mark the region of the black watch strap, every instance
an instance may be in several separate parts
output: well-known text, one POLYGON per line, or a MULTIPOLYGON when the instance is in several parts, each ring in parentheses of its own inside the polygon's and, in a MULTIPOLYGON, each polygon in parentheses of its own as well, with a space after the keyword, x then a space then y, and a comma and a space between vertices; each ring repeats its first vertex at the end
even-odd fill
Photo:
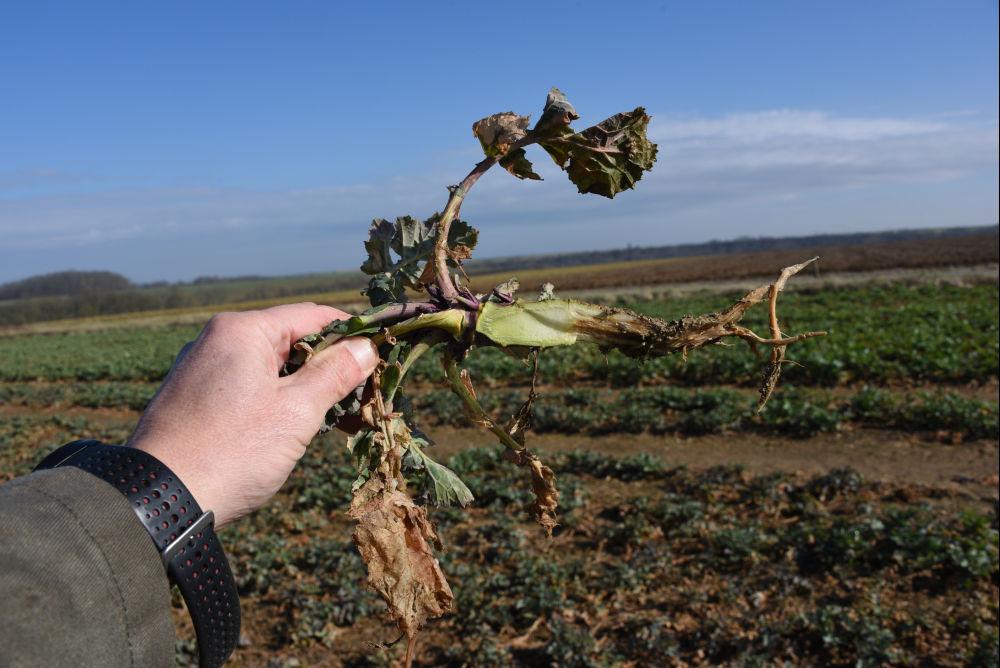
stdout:
POLYGON ((113 485, 125 496, 150 535, 163 560, 169 576, 178 587, 190 612, 197 637, 200 668, 213 668, 224 663, 237 645, 241 621, 238 593, 230 567, 213 527, 213 514, 202 511, 192 495, 173 472, 151 455, 131 447, 106 445, 97 441, 85 440, 70 443, 49 454, 34 470, 68 466, 80 468, 113 485))

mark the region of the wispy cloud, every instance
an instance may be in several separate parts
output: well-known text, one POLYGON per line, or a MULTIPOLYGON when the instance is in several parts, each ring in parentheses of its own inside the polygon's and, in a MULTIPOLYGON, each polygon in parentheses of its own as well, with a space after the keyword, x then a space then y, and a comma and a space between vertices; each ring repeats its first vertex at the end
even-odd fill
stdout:
MULTIPOLYGON (((580 197, 548 157, 536 149, 532 157, 546 181, 521 184, 504 173, 489 174, 463 209, 463 215, 489 229, 487 254, 532 252, 540 242, 549 251, 619 245, 629 241, 664 243, 746 234, 746 218, 776 221, 773 228, 757 226, 755 234, 787 234, 777 222, 802 213, 802 207, 789 209, 788 201, 807 202, 818 196, 813 228, 836 219, 838 192, 866 191, 869 209, 845 205, 840 216, 864 214, 890 228, 920 222, 908 213, 921 200, 900 201, 899 187, 918 193, 923 185, 977 179, 971 192, 982 201, 970 202, 968 188, 946 205, 982 220, 941 220, 939 224, 996 222, 996 180, 982 177, 997 173, 998 128, 962 116, 925 119, 838 116, 817 111, 777 110, 705 118, 656 116, 649 132, 660 145, 659 163, 638 188, 612 203, 598 197, 580 197), (895 189, 880 199, 879 188, 895 189)), ((203 266, 183 266, 160 250, 160 242, 220 244, 219 253, 228 251, 233 239, 260 239, 259 246, 246 245, 244 267, 236 257, 213 273, 259 271, 262 257, 279 257, 272 239, 320 238, 324 243, 304 244, 286 254, 287 266, 275 264, 275 272, 353 265, 366 220, 376 216, 426 215, 443 205, 446 184, 455 182, 477 157, 473 147, 467 152, 449 154, 418 174, 404 175, 384 183, 333 185, 324 188, 278 191, 202 188, 123 190, 17 196, 14 189, 54 176, 44 171, 0 173, 0 264, 14 254, 36 259, 37 271, 60 268, 42 265, 63 256, 52 249, 74 249, 101 265, 116 268, 116 257, 102 247, 131 248, 147 277, 177 277, 209 272, 203 266), (351 249, 341 262, 331 258, 330 246, 351 249)), ((206 248, 204 263, 211 264, 211 248, 206 248)))

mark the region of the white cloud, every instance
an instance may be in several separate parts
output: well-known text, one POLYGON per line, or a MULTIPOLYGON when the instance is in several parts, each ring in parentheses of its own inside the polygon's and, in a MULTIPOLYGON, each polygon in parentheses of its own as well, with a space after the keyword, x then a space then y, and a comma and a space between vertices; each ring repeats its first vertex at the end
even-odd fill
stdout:
MULTIPOLYGON (((869 226, 904 227, 926 214, 927 184, 972 183, 958 194, 941 191, 938 209, 955 211, 955 217, 938 225, 996 223, 998 140, 997 124, 986 126, 962 116, 915 119, 884 117, 843 117, 816 111, 776 110, 706 118, 655 116, 649 133, 660 145, 659 162, 636 189, 611 202, 599 197, 581 197, 542 150, 529 151, 544 182, 519 182, 499 170, 484 177, 464 207, 463 216, 483 227, 487 255, 619 246, 629 241, 650 244, 692 241, 747 234, 744 217, 765 221, 754 234, 824 231, 839 215, 869 226), (867 192, 864 207, 856 201, 838 210, 848 191, 867 192), (811 227, 793 226, 792 216, 806 217, 811 227), (517 230, 530 229, 530 238, 517 230)), ((16 197, 0 195, 0 261, 5 252, 37 254, 42 262, 48 249, 73 247, 97 260, 105 243, 129 243, 150 261, 142 266, 154 276, 178 277, 176 261, 156 256, 160 241, 260 238, 326 239, 351 250, 338 265, 321 243, 303 244, 278 271, 292 271, 299 259, 307 269, 353 265, 368 219, 406 214, 426 215, 444 205, 446 184, 454 183, 478 158, 475 147, 447 154, 424 171, 377 184, 351 184, 299 190, 271 191, 207 188, 101 191, 16 197)), ((262 257, 273 257, 273 246, 246 247, 245 268, 226 267, 226 273, 260 271, 262 257)), ((49 177, 49 173, 8 172, 10 183, 49 177)), ((183 274, 207 273, 204 268, 192 268, 183 274)), ((103 263, 114 268, 114 257, 103 263)))
POLYGON ((893 137, 939 132, 948 128, 942 122, 889 118, 876 118, 838 117, 822 112, 784 109, 728 115, 720 118, 683 120, 677 119, 653 122, 650 135, 658 141, 680 141, 705 138, 715 140, 746 142, 768 142, 781 141, 791 138, 812 138, 828 141, 870 141, 893 137))

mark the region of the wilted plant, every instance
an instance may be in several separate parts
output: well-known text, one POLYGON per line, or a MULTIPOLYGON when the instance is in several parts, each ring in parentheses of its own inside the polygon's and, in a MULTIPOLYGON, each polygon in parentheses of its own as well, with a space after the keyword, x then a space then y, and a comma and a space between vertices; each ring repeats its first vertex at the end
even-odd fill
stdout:
POLYGON ((581 193, 594 193, 610 198, 634 186, 656 161, 657 146, 645 137, 649 119, 643 107, 617 114, 578 133, 569 126, 579 115, 559 89, 551 89, 539 121, 529 129, 529 117, 510 112, 494 114, 472 125, 486 156, 458 185, 451 186, 444 210, 423 221, 410 217, 373 221, 365 247, 369 255, 361 269, 372 277, 365 292, 373 307, 356 317, 332 322, 320 332, 295 343, 284 373, 293 373, 315 353, 345 336, 366 336, 377 344, 383 361, 367 383, 329 411, 326 424, 349 433, 348 445, 358 463, 349 515, 357 522, 354 539, 368 568, 370 585, 386 600, 391 617, 408 638, 407 662, 412 658, 413 638, 426 620, 446 613, 454 597, 432 549, 440 542, 424 511, 408 494, 404 471, 423 475, 435 504, 466 506, 474 495, 455 473, 425 454, 431 440, 417 428, 399 388, 415 360, 440 344, 444 375, 464 405, 470 420, 495 434, 510 461, 524 468, 535 498, 529 510, 549 534, 557 524, 558 493, 553 471, 525 446, 535 394, 534 377, 526 401, 512 417, 500 422, 484 410, 462 361, 476 347, 492 346, 535 364, 544 348, 587 342, 640 359, 681 353, 733 336, 771 349, 763 371, 759 408, 763 408, 778 381, 787 345, 821 333, 785 337, 779 329, 775 308, 778 292, 807 262, 784 269, 774 283, 755 289, 724 311, 668 322, 623 309, 556 298, 549 284, 534 302, 517 297, 518 282, 513 278, 484 294, 474 294, 457 276, 476 244, 479 232, 458 217, 463 202, 478 179, 497 163, 518 179, 538 179, 524 148, 537 143, 562 168, 581 193), (738 324, 747 309, 767 298, 770 308, 770 337, 763 337, 738 324))

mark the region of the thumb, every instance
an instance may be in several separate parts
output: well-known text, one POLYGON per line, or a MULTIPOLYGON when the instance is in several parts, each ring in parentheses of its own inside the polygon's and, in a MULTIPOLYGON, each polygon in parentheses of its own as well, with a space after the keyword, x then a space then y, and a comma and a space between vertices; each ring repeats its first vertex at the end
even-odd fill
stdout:
POLYGON ((324 415, 328 409, 365 381, 375 368, 378 362, 378 354, 374 345, 369 339, 360 337, 349 337, 336 343, 314 355, 300 370, 286 379, 289 383, 289 389, 299 395, 299 401, 315 410, 319 416, 324 415))

